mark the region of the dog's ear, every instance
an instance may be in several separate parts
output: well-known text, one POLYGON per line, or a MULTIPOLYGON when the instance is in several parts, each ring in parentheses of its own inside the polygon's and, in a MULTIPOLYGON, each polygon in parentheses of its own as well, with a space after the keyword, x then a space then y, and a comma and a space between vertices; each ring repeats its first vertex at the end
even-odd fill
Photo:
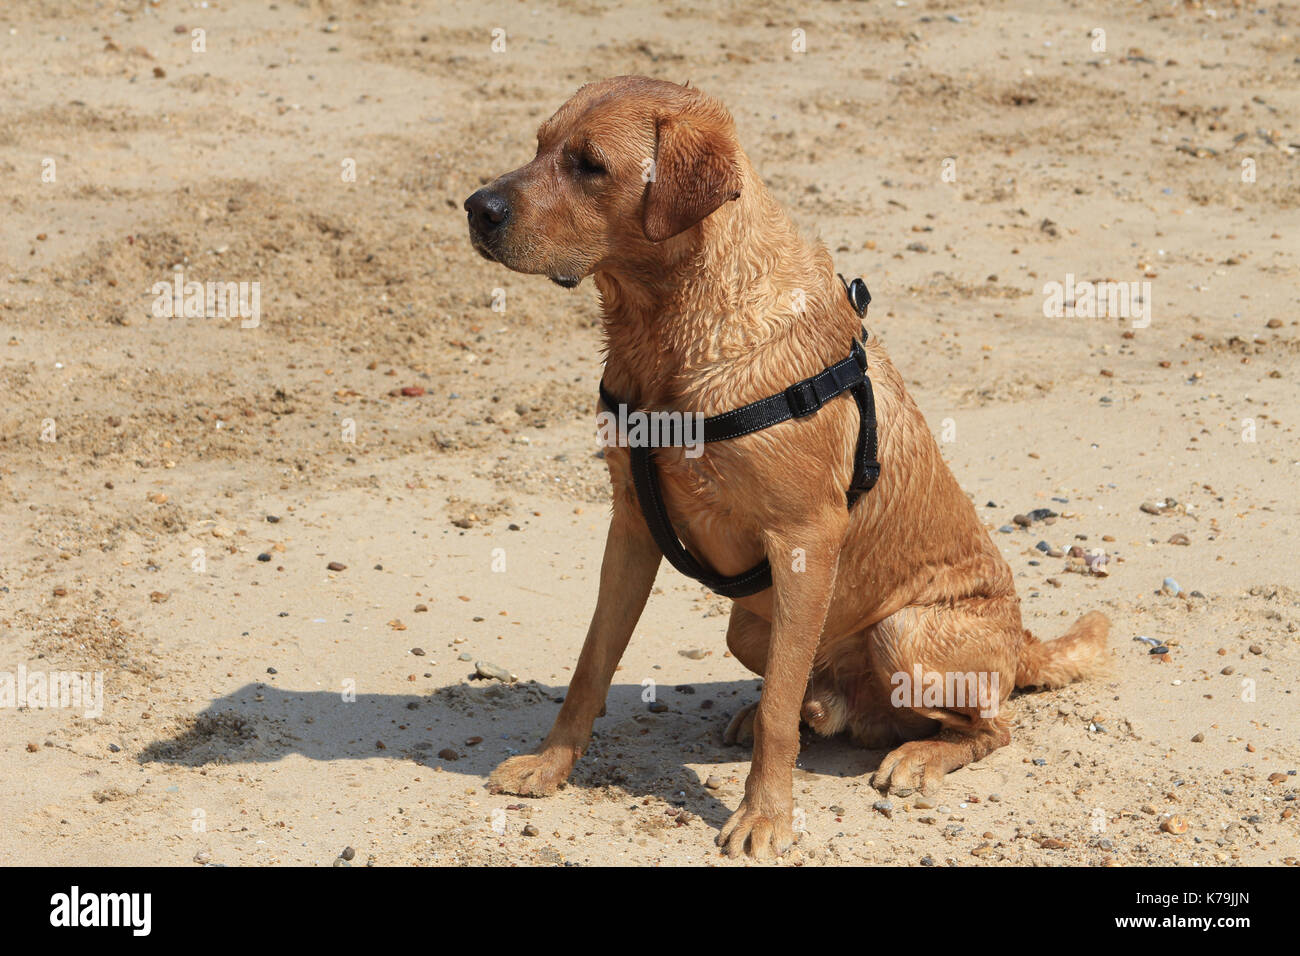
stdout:
POLYGON ((741 193, 736 140, 728 117, 700 112, 660 117, 656 124, 656 152, 651 178, 646 187, 643 216, 643 232, 651 242, 661 242, 686 230, 741 193))

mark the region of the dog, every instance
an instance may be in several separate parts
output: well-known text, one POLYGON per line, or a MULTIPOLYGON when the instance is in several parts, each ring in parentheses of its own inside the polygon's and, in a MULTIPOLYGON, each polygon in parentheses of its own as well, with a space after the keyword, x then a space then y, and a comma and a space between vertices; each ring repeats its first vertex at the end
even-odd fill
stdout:
MULTIPOLYGON (((1100 611, 1084 614, 1057 640, 1041 643, 1023 628, 1011 572, 943 458, 928 427, 881 343, 870 335, 864 345, 878 420, 879 478, 871 491, 846 508, 862 409, 847 397, 830 400, 816 412, 687 454, 679 447, 655 451, 666 514, 688 551, 722 575, 735 575, 768 558, 772 586, 734 600, 725 641, 733 656, 763 679, 760 699, 734 716, 724 735, 729 743, 753 742, 752 761, 741 802, 716 836, 726 855, 768 858, 783 854, 793 843, 793 777, 802 721, 823 736, 845 731, 866 748, 889 749, 871 780, 885 794, 933 793, 948 773, 1010 743, 1003 705, 1015 687, 1058 687, 1102 669, 1109 621, 1100 611), (933 675, 978 675, 993 694, 982 702, 929 681, 933 675), (927 684, 924 692, 899 686, 914 678, 927 684)), ((544 276, 569 289, 590 275, 599 291, 607 355, 604 385, 639 408, 716 415, 781 391, 844 357, 860 326, 822 243, 806 241, 764 185, 738 144, 733 119, 722 104, 692 86, 627 75, 585 85, 539 128, 534 159, 473 193, 465 202, 472 245, 481 255, 517 272, 544 276)), ((533 797, 550 795, 564 782, 587 745, 614 673, 650 594, 663 555, 639 506, 627 447, 606 450, 614 498, 594 612, 564 704, 539 750, 505 760, 489 775, 489 790, 533 797)))

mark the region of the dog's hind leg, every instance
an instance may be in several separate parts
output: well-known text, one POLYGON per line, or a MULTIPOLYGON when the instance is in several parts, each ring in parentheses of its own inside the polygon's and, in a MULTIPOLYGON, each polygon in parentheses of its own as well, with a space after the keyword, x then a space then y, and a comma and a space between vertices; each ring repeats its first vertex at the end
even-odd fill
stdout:
POLYGON ((1014 595, 999 598, 979 599, 941 607, 905 608, 874 627, 870 647, 878 694, 887 695, 892 707, 891 724, 907 742, 888 753, 873 776, 872 784, 880 791, 906 795, 916 791, 933 794, 948 772, 978 760, 1011 741, 1001 706, 1014 687, 1017 663, 1023 632, 1014 595))

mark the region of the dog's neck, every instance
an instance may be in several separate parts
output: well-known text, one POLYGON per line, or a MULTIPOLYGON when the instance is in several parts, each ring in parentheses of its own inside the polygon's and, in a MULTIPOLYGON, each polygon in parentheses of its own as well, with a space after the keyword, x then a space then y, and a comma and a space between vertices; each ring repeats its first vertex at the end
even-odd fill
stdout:
POLYGON ((841 356, 856 329, 856 320, 835 277, 831 259, 823 245, 805 240, 747 162, 743 160, 740 198, 727 203, 684 233, 656 245, 644 261, 624 263, 618 272, 599 271, 594 278, 601 296, 607 362, 606 385, 619 395, 642 406, 677 406, 690 384, 725 377, 730 369, 739 375, 768 347, 776 347, 811 367, 798 377, 813 373, 841 356))

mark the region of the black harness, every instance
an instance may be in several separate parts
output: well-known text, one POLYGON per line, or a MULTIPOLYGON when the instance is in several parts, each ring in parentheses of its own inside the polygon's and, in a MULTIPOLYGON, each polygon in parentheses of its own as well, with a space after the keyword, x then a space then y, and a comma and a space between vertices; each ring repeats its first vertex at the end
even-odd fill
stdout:
MULTIPOLYGON (((702 440, 706 443, 734 439, 792 419, 811 415, 839 394, 851 391, 859 407, 860 425, 854 460, 854 473, 846 495, 848 507, 873 487, 879 476, 875 408, 864 345, 868 334, 864 326, 858 339, 853 339, 848 357, 774 395, 704 420, 702 440)), ((679 572, 698 581, 722 596, 736 598, 755 594, 772 586, 771 567, 766 558, 746 572, 727 578, 706 567, 685 549, 674 531, 666 509, 650 442, 640 441, 630 447, 631 467, 636 493, 645 522, 662 553, 679 572)), ((850 301, 861 319, 872 297, 860 277, 849 284, 840 277, 850 301)), ((612 411, 629 407, 607 392, 602 379, 599 389, 601 402, 612 411)), ((661 447, 682 444, 676 437, 656 443, 661 447)))

